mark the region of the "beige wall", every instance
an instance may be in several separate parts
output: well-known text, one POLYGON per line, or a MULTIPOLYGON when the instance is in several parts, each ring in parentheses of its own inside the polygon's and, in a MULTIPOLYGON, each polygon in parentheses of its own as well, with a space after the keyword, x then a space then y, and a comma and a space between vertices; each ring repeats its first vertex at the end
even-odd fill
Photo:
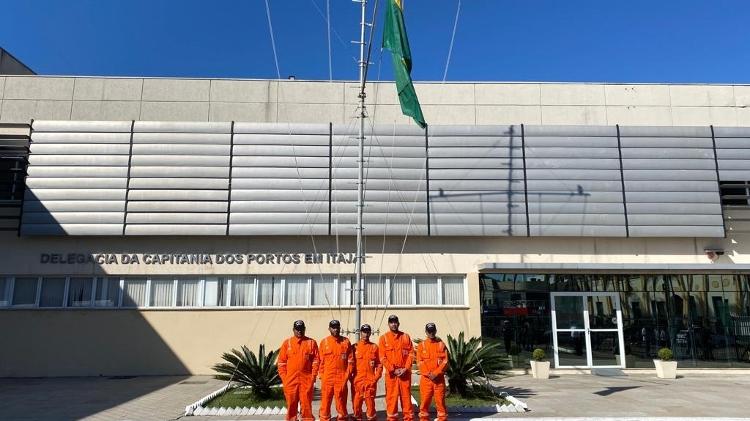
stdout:
MULTIPOLYGON (((339 318, 348 326, 353 325, 353 309, 315 309, 268 310, 253 309, 125 310, 24 310, 12 309, 0 310, 0 331, 6 339, 0 349, 0 376, 40 376, 210 373, 210 366, 218 361, 221 353, 245 343, 255 350, 260 342, 274 347, 289 334, 292 321, 301 317, 307 321, 310 335, 318 339, 325 335, 327 323, 331 318, 339 318)), ((666 238, 409 238, 403 254, 399 253, 402 239, 387 239, 384 256, 378 256, 382 239, 370 239, 367 244, 371 254, 364 267, 365 273, 440 274, 461 274, 467 276, 468 307, 462 308, 422 308, 364 309, 363 321, 385 330, 384 315, 392 312, 400 314, 404 330, 419 338, 425 322, 436 321, 443 336, 464 331, 471 336, 482 335, 477 266, 484 263, 634 263, 703 264, 710 269, 711 264, 702 251, 705 247, 724 248, 727 252, 717 263, 749 263, 747 235, 733 234, 728 239, 666 238)), ((260 253, 287 252, 303 253, 336 251, 335 238, 319 237, 313 249, 310 237, 268 237, 250 238, 216 237, 162 238, 20 237, 8 232, 0 237, 0 251, 3 257, 0 275, 57 275, 212 274, 353 273, 352 264, 249 265, 155 265, 39 264, 40 253, 260 253)), ((341 238, 340 250, 352 250, 354 246, 351 238, 341 238)))
MULTIPOLYGON (((196 374, 212 374, 211 365, 221 361, 220 354, 245 344, 256 352, 259 344, 264 343, 269 350, 278 347, 283 339, 291 335, 292 321, 304 318, 308 327, 308 335, 318 340, 327 335, 327 323, 333 317, 340 318, 343 323, 354 320, 353 310, 306 309, 302 310, 70 310, 16 310, 0 311, 0 330, 4 338, 0 351, 0 377, 196 374)), ((437 323, 441 337, 463 331, 470 336, 480 336, 477 283, 472 281, 472 309, 444 309, 440 308, 363 310, 363 320, 381 331, 387 330, 387 314, 399 314, 402 329, 415 338, 423 337, 424 324, 429 321, 437 323)))
MULTIPOLYGON (((348 123, 355 117, 357 103, 357 85, 352 82, 201 79, 8 76, 0 78, 0 122, 27 122, 31 119, 62 120, 238 121, 259 122, 348 123)), ((750 85, 697 85, 574 83, 535 83, 470 82, 436 83, 422 82, 415 85, 428 124, 463 124, 624 125, 642 125, 677 126, 688 125, 747 126, 750 121, 750 85)), ((375 123, 392 124, 411 124, 410 120, 402 115, 393 82, 370 83, 367 90, 370 116, 375 123)))
MULTIPOLYGON (((750 264, 749 234, 731 232, 727 238, 612 238, 554 237, 409 237, 401 254, 402 238, 388 238, 383 248, 383 237, 367 239, 368 256, 364 269, 364 273, 445 274, 464 274, 476 271, 478 265, 486 263, 530 263, 711 264, 702 251, 706 248, 721 248, 727 252, 716 263, 750 264)), ((283 274, 354 273, 354 264, 248 264, 246 259, 243 264, 169 265, 119 264, 40 264, 40 253, 79 254, 113 253, 119 255, 125 253, 319 253, 350 252, 356 248, 352 237, 341 237, 338 242, 333 237, 317 236, 314 248, 310 237, 94 237, 19 237, 9 232, 0 234, 0 251, 3 257, 0 273, 9 275, 78 274, 86 275, 107 274, 123 275, 148 274, 283 274)))

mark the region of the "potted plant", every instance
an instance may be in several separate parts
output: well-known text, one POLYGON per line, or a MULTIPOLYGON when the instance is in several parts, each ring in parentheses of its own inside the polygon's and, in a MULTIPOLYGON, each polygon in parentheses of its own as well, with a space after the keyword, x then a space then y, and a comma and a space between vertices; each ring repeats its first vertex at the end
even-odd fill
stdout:
POLYGON ((545 360, 545 351, 537 347, 532 354, 532 359, 530 362, 532 373, 533 378, 538 379, 548 379, 550 371, 550 362, 545 360))
POLYGON ((656 370, 658 378, 669 379, 675 379, 676 377, 677 362, 672 360, 673 359, 673 355, 672 351, 668 348, 662 348, 657 352, 658 359, 653 359, 656 370))

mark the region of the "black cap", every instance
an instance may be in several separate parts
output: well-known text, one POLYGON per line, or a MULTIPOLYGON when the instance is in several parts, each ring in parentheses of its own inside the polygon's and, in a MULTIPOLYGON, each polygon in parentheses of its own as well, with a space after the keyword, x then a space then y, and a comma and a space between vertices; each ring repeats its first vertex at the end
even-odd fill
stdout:
POLYGON ((293 329, 296 330, 301 330, 306 328, 303 320, 296 320, 293 324, 293 329))
POLYGON ((360 331, 364 331, 371 332, 372 330, 370 325, 368 324, 364 324, 360 327, 360 331))
POLYGON ((436 325, 436 324, 432 322, 425 324, 425 331, 429 333, 436 333, 437 330, 436 325))
POLYGON ((338 320, 334 319, 329 322, 329 327, 340 327, 340 322, 338 320))
POLYGON ((391 314, 388 318, 388 322, 399 322, 399 318, 395 314, 391 314))

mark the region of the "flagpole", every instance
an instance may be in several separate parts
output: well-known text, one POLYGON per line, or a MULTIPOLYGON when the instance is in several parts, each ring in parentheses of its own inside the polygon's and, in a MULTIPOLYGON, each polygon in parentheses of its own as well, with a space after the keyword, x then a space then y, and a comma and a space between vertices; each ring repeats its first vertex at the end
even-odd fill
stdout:
POLYGON ((364 135, 366 112, 365 97, 366 99, 365 84, 366 64, 365 55, 366 9, 367 0, 353 0, 359 2, 361 7, 360 38, 359 81, 360 85, 359 94, 359 104, 358 159, 357 208, 356 248, 357 246, 356 261, 356 286, 353 290, 356 292, 355 315, 355 332, 359 341, 360 335, 362 302, 364 287, 364 280, 362 274, 362 266, 364 258, 363 235, 364 180, 364 135))

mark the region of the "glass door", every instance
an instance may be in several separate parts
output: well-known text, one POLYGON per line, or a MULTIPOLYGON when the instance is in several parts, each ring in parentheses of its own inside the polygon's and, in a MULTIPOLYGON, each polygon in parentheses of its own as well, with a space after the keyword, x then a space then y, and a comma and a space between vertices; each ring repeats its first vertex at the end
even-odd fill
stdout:
POLYGON ((562 292, 551 294, 551 308, 555 367, 564 368, 625 367, 624 351, 620 345, 623 343, 622 317, 619 305, 619 298, 616 293, 579 293, 562 292))

